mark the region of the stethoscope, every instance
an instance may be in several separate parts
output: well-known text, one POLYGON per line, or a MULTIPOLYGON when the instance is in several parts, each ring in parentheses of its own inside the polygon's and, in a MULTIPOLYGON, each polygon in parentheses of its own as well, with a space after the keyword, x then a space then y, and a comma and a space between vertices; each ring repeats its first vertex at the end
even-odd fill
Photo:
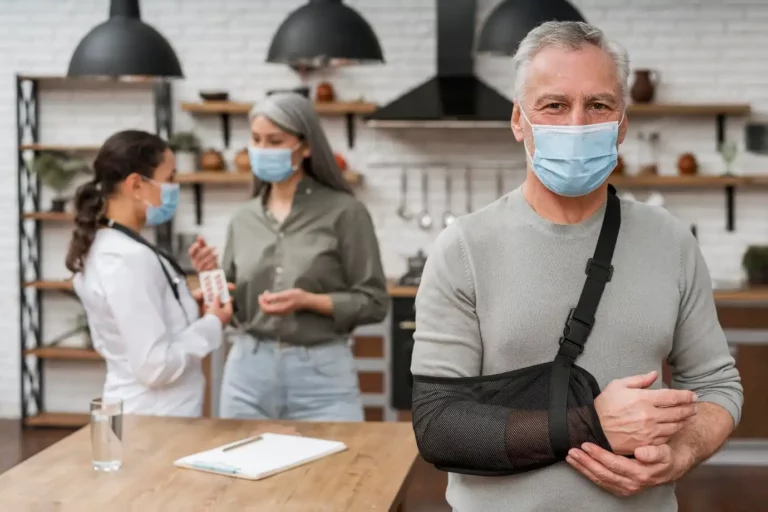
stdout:
POLYGON ((187 275, 176 260, 156 246, 148 241, 133 230, 111 219, 101 218, 100 224, 118 231, 122 233, 138 243, 152 250, 156 256, 163 272, 175 298, 181 308, 186 320, 188 326, 191 322, 186 309, 181 300, 180 286, 183 278, 187 275), (163 262, 164 258, 176 273, 176 276, 171 276, 166 266, 163 262))

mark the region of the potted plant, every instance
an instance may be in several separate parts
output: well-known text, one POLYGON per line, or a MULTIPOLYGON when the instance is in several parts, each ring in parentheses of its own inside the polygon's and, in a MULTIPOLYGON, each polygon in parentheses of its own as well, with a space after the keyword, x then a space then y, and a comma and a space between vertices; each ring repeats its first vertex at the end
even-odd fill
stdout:
POLYGON ((85 312, 80 312, 74 319, 72 329, 65 332, 54 339, 46 343, 45 346, 50 347, 57 346, 73 337, 77 335, 82 335, 85 347, 88 349, 93 349, 93 345, 87 318, 85 312))
POLYGON ((748 284, 753 286, 764 285, 768 285, 768 246, 749 246, 744 254, 742 264, 747 274, 748 284))
POLYGON ((196 171, 197 163, 197 156, 200 150, 200 140, 193 132, 177 132, 170 137, 169 141, 169 145, 175 155, 176 161, 176 171, 182 173, 187 173, 196 171))
POLYGON ((50 188, 55 193, 50 210, 54 212, 65 212, 68 199, 62 195, 70 186, 77 175, 82 174, 90 174, 90 169, 86 161, 78 158, 74 158, 61 154, 47 152, 40 155, 35 158, 32 166, 32 171, 35 172, 45 187, 50 188))
POLYGON ((90 329, 87 320, 86 313, 82 312, 77 315, 75 322, 76 333, 82 333, 85 344, 85 348, 89 349, 93 349, 93 344, 92 339, 90 333, 90 329))

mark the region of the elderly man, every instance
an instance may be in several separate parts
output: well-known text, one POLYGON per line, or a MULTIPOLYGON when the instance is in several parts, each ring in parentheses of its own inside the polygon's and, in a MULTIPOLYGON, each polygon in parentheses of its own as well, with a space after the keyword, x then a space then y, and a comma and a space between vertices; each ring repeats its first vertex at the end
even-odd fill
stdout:
POLYGON ((659 207, 619 200, 605 181, 616 164, 618 147, 626 135, 628 58, 624 50, 607 40, 601 31, 583 22, 547 22, 528 33, 515 56, 515 105, 510 126, 517 140, 524 143, 529 163, 524 184, 501 199, 458 220, 440 234, 428 260, 416 299, 416 326, 412 365, 414 429, 423 458, 450 473, 446 499, 457 512, 594 511, 677 511, 673 482, 720 448, 739 420, 743 398, 740 380, 717 317, 708 270, 696 242, 685 225, 659 207), (671 367, 671 389, 664 389, 659 377, 665 359, 671 367))

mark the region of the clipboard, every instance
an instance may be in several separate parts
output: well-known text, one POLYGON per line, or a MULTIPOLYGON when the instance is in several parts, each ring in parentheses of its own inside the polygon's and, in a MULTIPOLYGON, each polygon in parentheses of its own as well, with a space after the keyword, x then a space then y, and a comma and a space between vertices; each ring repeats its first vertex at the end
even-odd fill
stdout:
POLYGON ((260 480, 320 459, 347 449, 346 443, 338 441, 326 440, 300 436, 270 433, 264 433, 246 439, 177 459, 173 464, 177 467, 250 480, 260 480))

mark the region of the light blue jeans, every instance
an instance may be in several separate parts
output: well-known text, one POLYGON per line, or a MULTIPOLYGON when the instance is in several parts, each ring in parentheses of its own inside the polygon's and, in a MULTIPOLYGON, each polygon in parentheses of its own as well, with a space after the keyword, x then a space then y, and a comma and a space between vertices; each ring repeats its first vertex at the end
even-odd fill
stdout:
POLYGON ((364 416, 356 366, 349 341, 341 340, 310 347, 294 346, 279 342, 258 340, 248 335, 243 334, 238 336, 228 355, 224 370, 221 392, 220 416, 224 418, 303 420, 308 421, 364 421, 364 416))

